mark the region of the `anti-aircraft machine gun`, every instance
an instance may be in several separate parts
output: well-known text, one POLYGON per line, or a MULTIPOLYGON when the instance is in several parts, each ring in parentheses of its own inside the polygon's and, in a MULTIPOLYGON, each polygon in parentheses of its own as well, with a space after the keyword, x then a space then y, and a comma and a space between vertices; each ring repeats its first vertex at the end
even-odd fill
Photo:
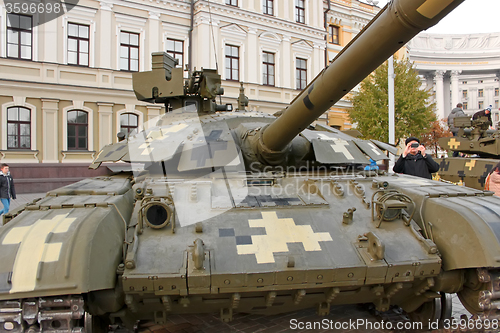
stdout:
MULTIPOLYGON (((499 305, 500 251, 500 199, 483 191, 405 175, 389 175, 371 171, 358 171, 357 166, 386 158, 382 150, 390 148, 382 143, 355 139, 321 124, 311 125, 319 116, 420 31, 435 24, 463 0, 394 0, 307 86, 278 118, 260 113, 243 111, 228 112, 228 106, 218 106, 214 98, 223 92, 217 72, 205 69, 192 73, 186 83, 170 57, 154 53, 152 72, 134 74, 134 89, 139 100, 167 104, 169 111, 145 130, 102 149, 90 167, 97 167, 104 162, 129 161, 133 167, 109 177, 92 178, 49 192, 46 197, 10 213, 0 231, 0 331, 86 332, 107 330, 110 324, 131 328, 141 319, 164 323, 170 314, 183 313, 220 312, 221 320, 231 320, 235 312, 275 314, 314 306, 320 315, 328 315, 331 304, 373 303, 380 312, 398 305, 414 319, 426 323, 451 316, 450 293, 457 293, 467 309, 481 318, 497 318, 499 305)), ((241 96, 240 111, 246 99, 241 96)))
POLYGON ((489 129, 491 124, 486 116, 476 120, 471 120, 470 117, 457 117, 454 124, 459 130, 456 137, 448 137, 439 139, 440 146, 450 151, 456 151, 467 155, 467 157, 447 157, 436 161, 441 164, 438 174, 442 179, 478 189, 484 189, 486 178, 500 160, 500 131, 489 129))

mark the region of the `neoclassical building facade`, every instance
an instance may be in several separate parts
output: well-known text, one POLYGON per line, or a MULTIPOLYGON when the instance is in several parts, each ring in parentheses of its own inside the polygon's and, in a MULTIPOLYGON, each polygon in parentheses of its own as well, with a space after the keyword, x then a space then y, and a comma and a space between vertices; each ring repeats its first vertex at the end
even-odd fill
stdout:
MULTIPOLYGON (((132 72, 151 70, 151 52, 165 51, 179 59, 179 66, 193 68, 218 68, 223 80, 225 92, 222 102, 236 104, 241 81, 249 98, 249 109, 273 113, 287 105, 323 68, 376 14, 380 8, 355 0, 164 0, 160 1, 80 0, 78 5, 60 17, 40 25, 40 17, 35 13, 7 13, 4 3, 0 5, 0 161, 13 164, 45 163, 57 166, 66 163, 87 165, 104 145, 116 142, 116 134, 120 131, 128 132, 145 124, 165 111, 163 106, 138 102, 132 90, 132 72)), ((350 104, 342 99, 321 120, 341 129, 350 128, 344 111, 350 104)))
POLYGON ((422 77, 423 86, 433 90, 437 116, 441 119, 447 117, 451 111, 458 103, 462 103, 465 112, 471 115, 477 111, 492 106, 492 119, 496 127, 499 120, 500 58, 500 31, 499 33, 442 35, 421 33, 411 40, 408 44, 409 57, 422 77))

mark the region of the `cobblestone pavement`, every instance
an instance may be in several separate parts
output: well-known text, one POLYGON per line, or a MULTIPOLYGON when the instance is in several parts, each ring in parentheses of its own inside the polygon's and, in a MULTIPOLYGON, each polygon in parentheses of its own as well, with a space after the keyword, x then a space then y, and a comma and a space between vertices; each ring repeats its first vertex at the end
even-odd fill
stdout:
MULTIPOLYGON (((192 333, 199 332, 216 333, 236 332, 240 333, 255 332, 267 333, 282 332, 366 332, 371 333, 408 332, 425 332, 440 333, 463 332, 473 332, 463 330, 459 331, 440 329, 429 330, 417 329, 407 316, 396 309, 391 310, 382 314, 377 313, 367 305, 341 305, 332 307, 329 315, 322 317, 316 315, 315 309, 308 309, 280 315, 267 316, 244 314, 233 315, 233 321, 225 323, 220 320, 218 314, 182 315, 172 315, 167 317, 167 323, 159 325, 150 322, 140 324, 139 333, 192 333), (356 322, 361 322, 360 326, 355 326, 356 322), (401 329, 397 329, 399 322, 401 329), (345 325, 342 329, 339 325, 345 325)), ((472 316, 463 307, 456 296, 452 299, 454 304, 460 304, 453 311, 454 318, 459 319, 461 315, 472 316)))
MULTIPOLYGON (((139 333, 192 333, 196 332, 211 333, 240 332, 238 333, 257 332, 267 333, 282 332, 375 332, 381 333, 392 332, 422 332, 422 330, 401 330, 382 328, 382 322, 392 322, 394 329, 399 321, 408 325, 409 321, 405 315, 393 310, 380 315, 376 313, 367 306, 359 305, 332 306, 329 316, 322 317, 317 316, 314 309, 308 309, 280 315, 265 316, 259 315, 239 314, 233 315, 233 321, 226 323, 221 321, 218 314, 180 315, 169 315, 166 323, 160 326, 149 322, 139 325, 139 333), (355 329, 351 326, 344 329, 335 329, 335 323, 347 323, 359 320, 364 320, 363 329, 355 329), (299 329, 299 322, 312 325, 326 323, 327 327, 333 326, 333 330, 327 329, 323 326, 309 329, 305 325, 303 329, 299 329), (291 320, 296 320, 297 325, 291 325, 291 320)), ((11 210, 25 203, 30 202, 37 198, 44 197, 46 193, 36 193, 32 194, 21 194, 17 196, 17 200, 11 200, 11 210)), ((453 294, 453 305, 452 316, 457 319, 464 315, 469 318, 471 314, 462 306, 457 296, 453 294)), ((432 332, 464 332, 466 331, 438 330, 432 332)))

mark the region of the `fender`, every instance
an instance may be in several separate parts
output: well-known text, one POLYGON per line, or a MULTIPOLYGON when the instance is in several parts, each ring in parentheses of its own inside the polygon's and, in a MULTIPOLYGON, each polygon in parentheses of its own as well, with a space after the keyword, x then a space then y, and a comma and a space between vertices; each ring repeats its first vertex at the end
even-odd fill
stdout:
MULTIPOLYGON (((133 195, 129 181, 122 178, 120 182, 126 181, 127 191, 120 195, 109 194, 85 195, 68 195, 48 196, 33 206, 29 206, 0 230, 0 300, 13 298, 38 297, 51 295, 80 294, 97 290, 113 288, 116 282, 116 268, 122 260, 122 255, 126 224, 130 219, 133 207, 133 195)), ((86 187, 92 187, 92 180, 86 180, 86 187)))
POLYGON ((483 267, 497 267, 500 260, 500 198, 494 196, 489 192, 404 175, 399 177, 398 181, 391 181, 399 190, 408 195, 414 200, 417 206, 417 213, 414 218, 420 226, 427 237, 434 241, 438 248, 443 261, 443 267, 446 271, 450 270, 483 267), (399 182, 403 183, 400 189, 399 182))

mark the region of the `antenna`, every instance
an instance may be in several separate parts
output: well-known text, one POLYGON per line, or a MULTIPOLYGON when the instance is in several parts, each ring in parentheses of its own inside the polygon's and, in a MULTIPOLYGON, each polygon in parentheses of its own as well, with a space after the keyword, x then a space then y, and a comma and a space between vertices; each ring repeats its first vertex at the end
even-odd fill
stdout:
POLYGON ((210 24, 212 35, 214 51, 216 67, 217 73, 218 71, 218 66, 217 53, 216 49, 215 40, 213 29, 212 16, 210 6, 210 0, 207 0, 208 4, 209 14, 210 20, 210 24))

